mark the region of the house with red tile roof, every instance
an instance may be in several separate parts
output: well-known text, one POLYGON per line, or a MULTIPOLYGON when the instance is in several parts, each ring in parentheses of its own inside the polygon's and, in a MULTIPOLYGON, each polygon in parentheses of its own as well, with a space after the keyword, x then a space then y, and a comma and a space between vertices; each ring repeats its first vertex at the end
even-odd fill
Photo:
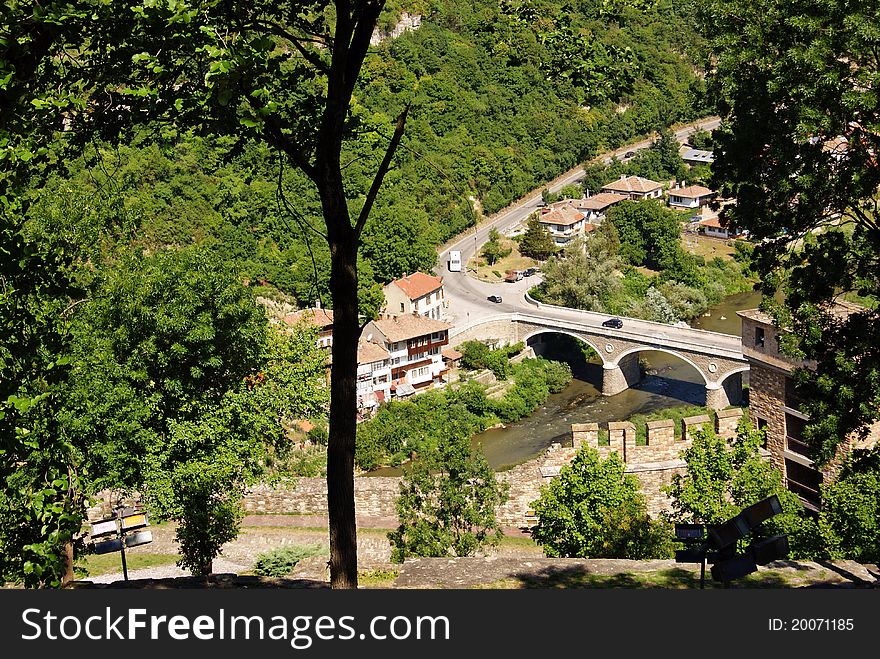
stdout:
POLYGON ((632 200, 652 199, 662 197, 662 184, 652 180, 637 176, 624 176, 619 179, 607 184, 602 187, 602 192, 614 193, 625 196, 632 200))
POLYGON ((413 393, 417 390, 444 383, 449 370, 442 357, 442 351, 448 344, 448 331, 452 326, 447 323, 416 314, 410 314, 382 318, 368 322, 362 333, 362 339, 378 344, 389 353, 391 374, 391 390, 394 397, 402 397, 413 393))
POLYGON ((384 313, 390 315, 410 315, 414 313, 435 320, 441 320, 445 315, 446 301, 443 288, 442 277, 416 272, 397 279, 386 285, 383 289, 385 301, 384 313))
POLYGON ((321 308, 310 308, 290 313, 285 316, 283 320, 287 325, 292 327, 297 325, 303 323, 316 327, 319 331, 318 346, 329 350, 332 345, 333 311, 321 308))
POLYGON ((709 204, 716 194, 713 190, 699 185, 695 185, 683 186, 672 188, 667 191, 668 202, 671 207, 690 209, 694 209, 701 208, 709 204))

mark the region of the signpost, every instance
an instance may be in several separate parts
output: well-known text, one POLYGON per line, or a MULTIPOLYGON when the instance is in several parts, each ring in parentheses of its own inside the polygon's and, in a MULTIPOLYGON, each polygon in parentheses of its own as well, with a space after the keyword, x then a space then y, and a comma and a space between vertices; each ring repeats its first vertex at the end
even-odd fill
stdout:
POLYGON ((152 542, 152 531, 139 531, 149 525, 147 516, 144 512, 129 508, 120 505, 115 509, 116 513, 114 517, 92 522, 90 536, 93 541, 102 538, 108 538, 93 543, 92 548, 94 554, 105 554, 120 551, 124 579, 128 582, 128 575, 125 548, 138 546, 152 542))

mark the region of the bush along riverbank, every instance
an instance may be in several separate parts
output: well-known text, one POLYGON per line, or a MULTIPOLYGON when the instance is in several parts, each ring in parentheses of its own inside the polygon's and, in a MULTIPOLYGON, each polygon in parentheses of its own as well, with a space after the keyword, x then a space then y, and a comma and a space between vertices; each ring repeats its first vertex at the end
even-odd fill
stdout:
MULTIPOLYGON (((383 466, 397 466, 422 450, 456 434, 473 435, 501 422, 512 423, 531 413, 546 401, 549 395, 561 391, 571 381, 571 370, 567 364, 539 358, 526 359, 517 364, 510 364, 505 356, 505 374, 509 383, 506 393, 498 399, 489 399, 485 386, 473 380, 464 380, 443 390, 430 391, 401 402, 393 401, 382 407, 373 418, 361 424, 358 429, 355 459, 358 468, 367 471, 383 466)), ((501 363, 500 359, 489 357, 496 364, 501 363)), ((506 350, 488 352, 497 352, 506 354, 506 350)))

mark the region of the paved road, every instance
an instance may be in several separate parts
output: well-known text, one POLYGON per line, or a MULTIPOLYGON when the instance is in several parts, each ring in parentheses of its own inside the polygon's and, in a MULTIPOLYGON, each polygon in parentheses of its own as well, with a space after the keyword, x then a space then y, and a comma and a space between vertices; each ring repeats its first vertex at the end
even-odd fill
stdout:
MULTIPOLYGON (((466 263, 475 253, 478 247, 488 240, 489 231, 494 227, 504 234, 539 208, 542 190, 546 187, 553 193, 558 192, 562 187, 575 183, 583 176, 584 170, 579 166, 566 173, 550 186, 543 186, 521 199, 513 206, 491 217, 489 222, 470 230, 441 252, 438 258, 437 272, 443 276, 445 293, 449 302, 448 317, 454 324, 465 324, 493 314, 533 309, 524 299, 524 292, 541 282, 534 277, 515 283, 491 283, 479 281, 463 272, 449 272, 447 267, 449 250, 459 250, 462 254, 462 262, 466 263), (498 305, 487 301, 487 295, 502 295, 503 302, 498 305)), ((710 117, 678 130, 675 134, 679 142, 698 129, 713 130, 721 123, 717 117, 710 117)), ((619 158, 629 151, 636 151, 649 147, 652 141, 644 140, 604 154, 599 157, 607 164, 615 155, 619 158)))

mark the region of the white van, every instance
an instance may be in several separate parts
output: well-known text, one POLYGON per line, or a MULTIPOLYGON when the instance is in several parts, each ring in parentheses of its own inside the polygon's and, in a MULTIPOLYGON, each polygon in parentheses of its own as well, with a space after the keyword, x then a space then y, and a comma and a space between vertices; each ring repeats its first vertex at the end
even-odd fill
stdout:
POLYGON ((453 250, 449 252, 449 258, 448 265, 449 271, 454 272, 459 272, 462 270, 461 257, 461 252, 453 250))

